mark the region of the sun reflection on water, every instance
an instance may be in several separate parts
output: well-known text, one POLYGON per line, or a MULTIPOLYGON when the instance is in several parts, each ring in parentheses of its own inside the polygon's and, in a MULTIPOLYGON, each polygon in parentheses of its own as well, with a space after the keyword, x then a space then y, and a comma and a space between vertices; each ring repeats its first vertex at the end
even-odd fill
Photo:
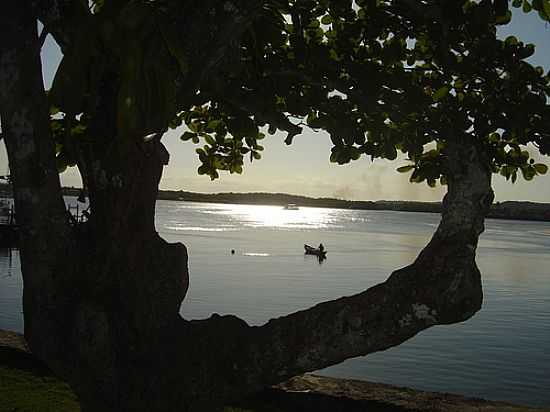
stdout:
POLYGON ((288 228, 298 229, 302 228, 315 229, 319 229, 338 226, 335 224, 339 211, 334 209, 315 208, 307 207, 301 207, 297 210, 288 210, 278 206, 250 205, 223 205, 226 207, 216 212, 228 215, 246 226, 255 227, 288 228))

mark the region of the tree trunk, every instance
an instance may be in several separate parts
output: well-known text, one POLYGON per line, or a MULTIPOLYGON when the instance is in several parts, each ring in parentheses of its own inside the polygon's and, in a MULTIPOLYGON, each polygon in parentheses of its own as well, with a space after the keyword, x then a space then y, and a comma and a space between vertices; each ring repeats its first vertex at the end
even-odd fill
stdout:
MULTIPOLYGON (((185 321, 177 314, 188 287, 187 254, 184 245, 165 243, 154 230, 154 213, 158 184, 168 155, 160 142, 118 141, 101 146, 99 138, 86 166, 92 210, 90 222, 73 228, 65 211, 54 161, 55 154, 48 124, 48 107, 42 84, 36 28, 29 2, 10 1, 4 6, 0 21, 0 113, 14 180, 16 206, 22 230, 21 258, 24 281, 25 334, 33 352, 69 382, 80 398, 83 411, 215 411, 224 402, 295 375, 394 346, 432 325, 463 321, 480 309, 482 297, 480 275, 475 263, 475 251, 485 215, 492 200, 489 174, 474 145, 467 140, 449 142, 449 184, 441 222, 433 238, 412 265, 396 271, 386 281, 354 296, 339 299, 271 321, 260 327, 251 327, 235 316, 215 316, 203 321, 185 321)), ((96 119, 97 133, 114 134, 108 101, 104 101, 106 119, 96 119)))
POLYGON ((49 113, 42 80, 40 57, 37 42, 36 22, 29 2, 12 0, 3 4, 0 19, 0 113, 13 181, 18 223, 20 227, 21 268, 24 275, 24 288, 23 303, 25 323, 25 337, 37 355, 56 365, 64 364, 63 343, 57 330, 60 325, 53 320, 63 316, 68 279, 64 277, 71 263, 62 257, 72 250, 71 231, 61 193, 59 179, 55 163, 55 151, 49 128, 49 113))
POLYGON ((75 303, 75 316, 71 345, 79 349, 75 359, 85 364, 85 381, 80 366, 77 391, 85 410, 120 411, 169 410, 159 407, 168 386, 157 387, 166 369, 172 365, 164 360, 166 342, 178 319, 179 308, 188 288, 187 255, 185 247, 180 244, 168 244, 157 235, 154 224, 155 204, 162 168, 166 161, 166 150, 159 141, 154 141, 141 145, 125 142, 115 143, 102 160, 96 160, 90 187, 91 218, 80 230, 79 250, 83 251, 78 260, 83 273, 77 289, 85 291, 75 303))
POLYGON ((182 245, 168 245, 154 230, 154 206, 162 167, 166 160, 166 151, 158 141, 142 145, 123 143, 103 162, 95 163, 94 209, 90 223, 76 228, 70 225, 62 196, 55 160, 55 148, 50 134, 48 105, 43 86, 36 23, 30 2, 13 0, 3 5, 0 22, 0 115, 14 184, 15 202, 21 234, 21 261, 24 285, 25 336, 33 352, 72 385, 82 401, 84 410, 156 410, 149 401, 139 402, 160 393, 155 387, 156 358, 162 356, 163 337, 175 321, 188 284, 186 251, 182 245), (155 372, 151 377, 146 372, 150 369, 155 372))

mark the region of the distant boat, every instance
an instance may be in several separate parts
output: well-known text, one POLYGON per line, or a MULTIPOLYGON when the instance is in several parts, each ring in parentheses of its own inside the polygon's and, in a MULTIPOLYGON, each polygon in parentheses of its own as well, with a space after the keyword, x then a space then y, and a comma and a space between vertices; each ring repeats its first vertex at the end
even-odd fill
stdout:
POLYGON ((321 250, 318 248, 316 248, 306 244, 304 244, 305 254, 319 256, 317 257, 324 258, 326 257, 327 250, 321 250))
POLYGON ((285 210, 299 210, 299 208, 296 204, 292 203, 290 203, 286 205, 282 208, 285 210))

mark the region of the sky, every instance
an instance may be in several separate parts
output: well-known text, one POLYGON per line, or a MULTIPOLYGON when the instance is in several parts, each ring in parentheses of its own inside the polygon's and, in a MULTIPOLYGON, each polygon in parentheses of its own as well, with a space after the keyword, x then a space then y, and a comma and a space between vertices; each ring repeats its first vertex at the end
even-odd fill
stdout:
MULTIPOLYGON (((433 189, 424 184, 411 184, 408 180, 408 174, 400 174, 394 169, 407 163, 403 156, 394 161, 378 159, 373 162, 365 157, 349 164, 340 166, 329 162, 331 144, 327 134, 320 132, 306 131, 295 139, 291 146, 284 145, 284 134, 267 135, 262 144, 265 148, 262 159, 246 164, 242 175, 221 172, 219 180, 211 181, 209 177, 196 174, 199 164, 194 145, 190 142, 183 142, 178 138, 182 131, 168 131, 162 139, 170 154, 170 164, 165 167, 160 189, 202 192, 270 192, 287 193, 318 197, 332 197, 353 200, 407 200, 440 201, 446 190, 440 186, 433 189)), ((537 46, 535 54, 529 59, 532 64, 543 66, 546 71, 550 70, 550 25, 544 23, 533 13, 526 15, 516 9, 511 24, 499 30, 499 36, 504 38, 512 34, 527 43, 533 43, 537 46)), ((515 200, 526 200, 540 202, 550 202, 550 174, 525 182, 520 177, 515 184, 507 183, 503 177, 493 175, 496 201, 515 200)), ((49 88, 62 55, 55 43, 49 36, 42 50, 42 58, 45 86, 49 88)), ((61 175, 62 183, 66 186, 81 186, 80 177, 74 167, 61 175)), ((0 175, 7 171, 8 165, 5 149, 1 144, 0 151, 0 175)), ((550 158, 540 159, 543 163, 550 164, 550 158)))

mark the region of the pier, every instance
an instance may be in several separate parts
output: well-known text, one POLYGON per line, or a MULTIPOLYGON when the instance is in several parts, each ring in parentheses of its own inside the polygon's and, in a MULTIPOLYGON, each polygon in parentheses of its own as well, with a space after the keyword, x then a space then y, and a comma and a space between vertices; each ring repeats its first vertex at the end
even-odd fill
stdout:
MULTIPOLYGON (((19 239, 19 228, 16 220, 16 216, 13 204, 5 201, 0 205, 0 248, 17 248, 19 239)), ((78 204, 74 205, 67 205, 67 210, 71 223, 75 225, 83 223, 87 220, 87 209, 82 210, 78 204)))

